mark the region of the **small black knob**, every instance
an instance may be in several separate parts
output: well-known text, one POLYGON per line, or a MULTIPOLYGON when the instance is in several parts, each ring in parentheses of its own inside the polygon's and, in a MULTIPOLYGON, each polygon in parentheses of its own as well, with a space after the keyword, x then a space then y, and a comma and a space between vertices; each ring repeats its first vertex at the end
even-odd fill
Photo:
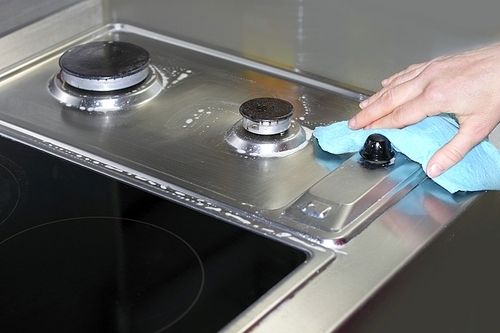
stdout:
POLYGON ((395 155, 391 142, 384 136, 380 134, 370 134, 366 140, 363 147, 359 153, 365 162, 376 165, 384 165, 391 164, 392 160, 395 155))

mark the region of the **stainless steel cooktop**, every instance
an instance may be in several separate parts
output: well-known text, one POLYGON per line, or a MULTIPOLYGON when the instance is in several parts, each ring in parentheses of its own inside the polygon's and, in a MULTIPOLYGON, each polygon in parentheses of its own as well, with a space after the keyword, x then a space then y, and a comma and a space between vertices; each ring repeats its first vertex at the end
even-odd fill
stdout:
POLYGON ((451 195, 423 175, 418 167, 399 155, 390 168, 366 169, 359 166, 359 154, 336 156, 321 151, 310 134, 315 127, 346 119, 358 111, 358 101, 365 97, 363 91, 292 69, 275 68, 235 54, 208 48, 128 25, 118 24, 102 26, 103 13, 99 1, 89 1, 91 13, 83 11, 86 2, 63 11, 65 15, 55 15, 0 40, 2 45, 8 45, 0 74, 0 130, 1 134, 159 195, 224 221, 305 250, 311 256, 303 266, 228 326, 228 331, 239 331, 252 327, 252 331, 333 331, 385 284, 404 266, 409 263, 473 201, 474 195, 463 194, 451 195), (72 87, 59 66, 61 55, 75 47, 95 42, 109 44, 130 43, 146 50, 149 55, 148 64, 139 68, 141 83, 132 78, 132 85, 115 86, 119 91, 111 93, 100 89, 117 78, 102 75, 88 87, 72 87), (242 106, 261 98, 284 101, 287 119, 269 119, 247 114, 242 106), (24 53, 22 36, 30 36, 24 53))
POLYGON ((316 144, 311 132, 315 127, 346 119, 358 111, 358 101, 366 96, 362 93, 241 58, 157 34, 129 25, 114 24, 104 27, 49 52, 7 74, 0 85, 1 121, 5 127, 38 139, 37 145, 63 150, 66 157, 152 189, 177 188, 206 197, 253 216, 275 223, 312 241, 329 247, 343 244, 358 233, 375 217, 414 187, 424 178, 417 165, 402 156, 394 166, 375 171, 363 168, 356 162, 357 156, 336 156, 325 153, 316 144), (110 65, 121 66, 115 76, 107 73, 110 65), (137 60, 137 64, 130 64, 127 56, 137 60), (104 63, 103 56, 110 57, 110 64, 104 63), (74 64, 77 58, 82 58, 81 64, 74 64))

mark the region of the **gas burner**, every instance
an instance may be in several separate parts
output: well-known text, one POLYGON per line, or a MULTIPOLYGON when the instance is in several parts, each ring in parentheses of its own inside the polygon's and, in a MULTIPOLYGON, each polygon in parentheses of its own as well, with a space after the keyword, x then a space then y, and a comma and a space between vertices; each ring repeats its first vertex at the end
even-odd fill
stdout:
POLYGON ((257 98, 244 102, 239 109, 240 113, 243 117, 242 124, 245 129, 252 133, 263 135, 271 135, 283 133, 285 131, 291 126, 291 120, 294 110, 293 105, 287 101, 275 98, 257 98))
POLYGON ((60 70, 49 83, 49 92, 65 106, 82 110, 104 112, 122 110, 144 102, 156 96, 163 88, 162 78, 157 69, 149 64, 150 60, 149 52, 139 46, 124 42, 106 41, 79 45, 66 51, 59 59, 60 70))
POLYGON ((306 145, 309 137, 310 137, 302 127, 291 118, 294 112, 293 105, 286 101, 274 98, 257 98, 245 102, 240 106, 239 110, 243 118, 236 123, 230 130, 226 138, 227 142, 236 149, 238 153, 262 157, 272 157, 285 156, 294 152, 300 149, 306 145))
POLYGON ((142 82, 148 75, 148 67, 150 59, 149 52, 141 47, 130 43, 109 41, 107 42, 95 42, 76 46, 66 51, 59 60, 62 79, 68 84, 76 88, 93 91, 113 91, 128 88, 142 82))

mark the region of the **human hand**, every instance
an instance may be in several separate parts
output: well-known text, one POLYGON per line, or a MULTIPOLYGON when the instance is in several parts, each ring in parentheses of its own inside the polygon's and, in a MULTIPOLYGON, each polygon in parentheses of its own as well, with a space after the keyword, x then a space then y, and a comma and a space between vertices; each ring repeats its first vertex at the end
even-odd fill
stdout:
POLYGON ((361 111, 348 121, 350 129, 371 128, 401 128, 418 122, 427 117, 444 113, 453 113, 461 126, 456 136, 435 153, 428 162, 426 172, 429 177, 435 178, 458 162, 478 143, 488 136, 500 122, 500 43, 482 48, 449 56, 438 57, 428 62, 413 65, 383 81, 381 90, 369 98, 360 103, 361 111))

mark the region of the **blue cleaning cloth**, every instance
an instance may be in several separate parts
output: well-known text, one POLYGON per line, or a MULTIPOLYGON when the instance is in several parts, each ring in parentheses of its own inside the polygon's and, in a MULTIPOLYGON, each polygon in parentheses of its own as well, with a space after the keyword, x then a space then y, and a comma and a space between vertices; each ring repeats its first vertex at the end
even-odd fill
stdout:
MULTIPOLYGON (((425 172, 427 163, 433 154, 453 137, 458 131, 458 123, 452 118, 445 115, 427 117, 419 123, 400 129, 388 129, 354 130, 349 129, 346 121, 335 123, 328 126, 318 127, 313 131, 321 148, 329 153, 340 154, 359 151, 370 134, 377 133, 384 135, 390 140, 395 150, 404 154, 414 161, 420 163, 425 172)), ((463 191, 500 190, 500 151, 486 139, 474 147, 461 161, 433 180, 451 193, 463 191)))

